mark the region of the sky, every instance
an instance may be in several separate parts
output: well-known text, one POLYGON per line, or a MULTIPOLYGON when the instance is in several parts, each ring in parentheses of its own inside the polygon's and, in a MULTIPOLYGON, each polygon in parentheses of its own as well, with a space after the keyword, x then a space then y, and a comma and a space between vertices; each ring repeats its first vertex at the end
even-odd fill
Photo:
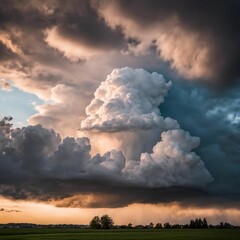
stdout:
POLYGON ((206 217, 213 224, 226 221, 240 226, 240 147, 240 79, 240 2, 236 0, 226 1, 168 0, 71 0, 36 0, 30 1, 0 0, 0 114, 1 118, 0 125, 0 222, 67 223, 79 223, 86 224, 96 215, 110 214, 117 224, 144 224, 161 222, 184 223, 195 217, 206 217))

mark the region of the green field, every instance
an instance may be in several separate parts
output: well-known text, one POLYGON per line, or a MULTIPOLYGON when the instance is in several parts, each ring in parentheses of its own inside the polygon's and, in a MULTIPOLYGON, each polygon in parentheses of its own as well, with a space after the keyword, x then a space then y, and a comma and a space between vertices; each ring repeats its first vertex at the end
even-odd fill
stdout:
POLYGON ((0 240, 41 240, 39 239, 48 240, 56 240, 54 239, 63 240, 146 240, 169 240, 171 239, 184 240, 235 240, 240 239, 240 229, 172 229, 168 230, 164 229, 159 230, 153 229, 145 229, 141 230, 137 229, 116 230, 105 230, 71 229, 0 229, 0 240))

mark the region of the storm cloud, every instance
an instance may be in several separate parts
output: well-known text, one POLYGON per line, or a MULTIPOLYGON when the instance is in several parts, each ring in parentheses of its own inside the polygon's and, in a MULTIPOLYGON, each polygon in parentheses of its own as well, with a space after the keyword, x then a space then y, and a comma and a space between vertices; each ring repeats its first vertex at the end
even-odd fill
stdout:
POLYGON ((239 60, 240 56, 239 41, 239 29, 238 27, 240 20, 239 14, 240 6, 238 1, 177 1, 173 0, 169 1, 141 1, 141 4, 134 0, 132 1, 98 1, 96 8, 105 19, 108 25, 114 29, 117 26, 122 26, 125 36, 137 39, 137 41, 129 45, 128 51, 138 55, 148 53, 151 47, 155 47, 160 57, 164 60, 169 62, 171 67, 177 70, 181 75, 191 79, 206 79, 211 80, 216 84, 229 84, 233 81, 239 79, 239 60))
MULTIPOLYGON (((118 150, 111 150, 101 155, 90 156, 91 145, 88 138, 62 138, 53 130, 47 129, 39 125, 13 129, 9 122, 12 118, 4 118, 1 122, 1 183, 1 194, 8 197, 28 199, 34 198, 43 200, 71 198, 80 193, 89 193, 96 194, 91 187, 105 185, 111 181, 112 188, 120 188, 124 187, 141 188, 192 187, 200 190, 205 186, 213 181, 212 177, 199 156, 191 151, 199 145, 200 139, 196 137, 191 137, 189 133, 180 129, 178 124, 162 128, 160 123, 152 125, 153 129, 160 125, 161 136, 160 141, 153 146, 152 153, 143 152, 142 148, 140 159, 131 159, 125 157, 123 152, 118 150), (78 187, 79 182, 84 185, 85 191, 78 187), (67 189, 63 193, 59 192, 59 187, 67 189), (47 186, 42 186, 43 182, 48 182, 47 186), (168 130, 174 128, 176 130, 168 130)), ((112 92, 115 97, 129 94, 129 102, 126 109, 134 110, 141 115, 141 109, 151 109, 156 114, 155 118, 160 117, 160 113, 157 107, 163 100, 170 85, 166 83, 162 76, 156 73, 151 75, 147 72, 141 69, 134 70, 129 68, 115 69, 104 83, 108 85, 109 78, 116 84, 110 85, 116 92, 112 92), (134 101, 143 97, 143 92, 151 103, 145 106, 134 101), (133 90, 129 77, 132 73, 132 80, 139 89, 131 96, 133 90), (152 76, 152 81, 141 82, 152 76), (119 90, 126 89, 123 95, 119 90), (125 83, 130 83, 130 87, 126 87, 125 83)), ((117 109, 118 116, 126 112, 124 108, 118 109, 120 99, 113 101, 110 96, 112 109, 117 109)), ((144 130, 143 123, 132 128, 136 132, 144 130)), ((108 123, 108 127, 116 132, 117 121, 110 119, 116 122, 115 126, 108 123)), ((127 148, 132 148, 134 141, 130 144, 127 148)), ((103 111, 102 118, 108 114, 103 111)), ((110 92, 103 95, 111 96, 110 92)), ((108 128, 106 133, 110 134, 108 128)), ((146 120, 145 125, 149 125, 146 120)), ((106 194, 103 190, 102 194, 106 194)))
POLYGON ((175 201, 189 205, 226 205, 239 207, 240 191, 239 173, 240 113, 239 89, 240 39, 240 6, 238 1, 188 1, 136 0, 64 1, 47 0, 41 1, 33 1, 1 0, 0 5, 0 89, 8 92, 13 87, 36 95, 46 102, 35 107, 36 113, 30 117, 29 123, 33 125, 18 129, 7 125, 1 125, 0 192, 4 196, 16 199, 34 199, 38 201, 54 201, 57 206, 112 207, 122 206, 132 203, 153 203, 175 201))
POLYGON ((213 180, 200 159, 195 153, 190 151, 199 144, 199 139, 191 137, 183 131, 177 130, 163 133, 162 139, 154 148, 154 154, 143 153, 140 160, 127 162, 122 152, 114 150, 108 152, 101 156, 98 154, 95 156, 91 157, 90 152, 91 146, 88 138, 77 138, 79 139, 67 138, 61 140, 60 136, 52 130, 43 128, 39 125, 26 127, 21 129, 11 129, 9 125, 1 125, 1 131, 1 194, 17 198, 31 198, 36 194, 35 198, 54 198, 51 192, 51 187, 42 186, 38 186, 39 182, 48 182, 49 186, 56 185, 56 194, 55 198, 63 197, 61 191, 57 190, 63 183, 68 188, 71 181, 74 189, 72 193, 70 189, 62 192, 72 194, 81 192, 81 188, 75 186, 74 181, 84 184, 86 182, 87 186, 92 184, 96 185, 96 179, 104 184, 110 181, 112 185, 117 187, 122 185, 136 187, 153 187, 190 186, 194 187, 203 186, 213 180), (164 144, 169 144, 168 150, 164 146, 164 144))

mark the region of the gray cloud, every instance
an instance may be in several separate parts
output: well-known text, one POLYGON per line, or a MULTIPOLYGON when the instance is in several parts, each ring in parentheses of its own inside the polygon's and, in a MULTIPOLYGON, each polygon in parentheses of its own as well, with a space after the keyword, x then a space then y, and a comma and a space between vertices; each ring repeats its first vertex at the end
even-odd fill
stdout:
POLYGON ((117 132, 127 130, 160 128, 161 130, 179 128, 178 124, 175 120, 168 118, 165 119, 161 117, 158 107, 164 100, 164 98, 167 94, 171 86, 171 82, 166 82, 162 75, 155 72, 151 74, 142 69, 132 69, 127 67, 120 69, 114 69, 112 73, 108 75, 106 80, 102 82, 94 94, 95 98, 91 102, 86 109, 87 118, 81 122, 81 130, 97 130, 105 132, 117 132))
MULTIPOLYGON (((201 138, 201 144, 195 151, 200 157, 215 180, 203 189, 199 190, 184 187, 158 188, 151 189, 138 186, 123 186, 122 182, 107 176, 109 171, 118 171, 122 165, 121 153, 105 151, 94 158, 90 157, 88 139, 77 140, 72 138, 61 139, 56 133, 39 126, 14 131, 15 145, 7 148, 10 138, 1 138, 4 150, 0 158, 2 165, 0 190, 3 195, 15 198, 25 198, 41 200, 69 198, 74 195, 94 193, 100 199, 89 206, 119 206, 134 202, 158 202, 177 201, 190 204, 227 204, 236 206, 239 201, 239 128, 239 88, 235 86, 223 92, 213 92, 197 84, 185 83, 170 70, 169 65, 180 72, 185 78, 210 78, 221 85, 232 84, 239 75, 239 3, 234 1, 141 1, 141 5, 135 1, 107 1, 108 5, 116 7, 116 15, 112 15, 112 20, 119 16, 124 20, 119 23, 123 25, 130 19, 140 34, 137 27, 141 26, 142 35, 132 36, 136 32, 126 31, 123 26, 115 28, 105 23, 99 14, 101 9, 96 7, 95 3, 87 1, 76 2, 48 1, 10 1, 0 1, 0 20, 1 32, 0 36, 1 85, 5 86, 6 81, 10 79, 18 87, 53 101, 38 107, 38 113, 30 119, 31 123, 36 124, 40 123, 56 130, 65 136, 75 135, 84 116, 85 107, 90 103, 92 95, 99 84, 112 69, 128 66, 136 68, 143 67, 149 71, 161 72, 174 82, 167 99, 161 105, 161 118, 168 117, 177 120, 183 129, 201 138), (52 30, 56 26, 58 30, 58 36, 67 42, 92 50, 91 56, 83 61, 80 54, 74 63, 70 62, 63 49, 48 45, 46 41, 46 30, 52 30), (78 153, 82 160, 80 166, 89 159, 99 166, 92 173, 89 168, 88 176, 99 176, 97 186, 92 177, 79 178, 79 173, 74 172, 66 158, 72 159, 73 166, 77 169, 79 164, 78 153), (157 45, 155 35, 158 31, 153 34, 152 29, 157 29, 160 23, 171 31, 162 31, 164 38, 159 40, 160 45, 157 45), (112 158, 119 158, 119 165, 112 165, 112 158), (58 167, 60 172, 66 169, 64 174, 58 176, 58 167), (171 50, 166 52, 158 51, 164 48, 171 50), (173 21, 172 16, 176 16, 178 21, 173 21), (99 58, 93 55, 100 52, 99 58), (69 179, 72 172, 75 178, 69 179), (63 167, 59 164, 57 158, 61 161, 63 167), (106 196, 102 202, 100 196, 106 196), (28 141, 23 140, 26 134, 28 141), (43 144, 47 138, 47 146, 43 144), (176 22, 179 28, 174 28, 176 22)), ((121 139, 124 145, 119 147, 126 159, 140 159, 141 153, 146 152, 154 161, 158 159, 151 156, 153 147, 160 139, 161 131, 143 131, 136 133, 111 135, 110 140, 121 139), (132 147, 126 152, 127 145, 132 147), (138 152, 134 156, 131 151, 138 152)), ((103 141, 99 140, 98 145, 108 145, 103 141)), ((137 165, 139 172, 144 171, 137 165)), ((71 205, 71 198, 67 204, 71 205)))
POLYGON ((173 0, 169 1, 141 1, 141 4, 134 0, 132 1, 98 1, 96 8, 105 19, 108 24, 113 27, 121 25, 127 37, 134 37, 139 40, 139 44, 129 45, 130 49, 136 54, 146 53, 151 46, 155 46, 161 58, 170 62, 171 66, 184 76, 190 78, 207 79, 214 80, 213 83, 220 84, 229 84, 238 79, 239 79, 239 62, 240 50, 237 43, 239 42, 239 30, 238 26, 240 21, 239 15, 240 7, 238 1, 177 1, 173 0))
MULTIPOLYGON (((57 200, 73 197, 78 194, 109 194, 114 196, 113 201, 121 201, 116 195, 116 190, 127 187, 131 189, 144 188, 153 188, 177 186, 190 187, 200 189, 213 180, 204 166, 201 160, 195 153, 191 152, 192 148, 198 147, 199 139, 192 137, 187 133, 182 130, 177 130, 166 132, 162 134, 162 140, 154 147, 153 154, 144 153, 140 160, 131 161, 127 161, 121 151, 112 150, 102 155, 97 154, 91 158, 90 152, 91 146, 88 138, 66 138, 62 140, 59 135, 52 130, 44 128, 39 125, 26 127, 21 129, 12 129, 5 119, 1 121, 1 151, 0 162, 1 162, 0 179, 1 183, 0 190, 1 195, 16 199, 57 200), (170 145, 166 150, 165 144, 170 145)), ((99 203, 98 207, 108 202, 99 203)))
POLYGON ((196 152, 201 156, 207 168, 208 168, 215 180, 211 187, 213 192, 222 195, 227 193, 233 198, 238 199, 240 195, 239 189, 240 183, 237 177, 240 165, 239 162, 239 122, 238 118, 239 112, 239 104, 238 87, 222 92, 214 92, 202 86, 197 86, 177 81, 179 82, 174 82, 173 87, 168 96, 167 101, 162 104, 161 109, 163 116, 169 116, 177 119, 183 129, 186 129, 201 138, 201 143, 196 152))
MULTIPOLYGON (((134 53, 133 59, 141 63, 141 53, 156 53, 173 68, 177 70, 182 76, 191 79, 195 78, 204 80, 211 79, 210 83, 222 84, 230 84, 239 78, 239 33, 238 29, 239 21, 239 1, 206 1, 143 1, 139 4, 135 0, 129 1, 72 1, 68 3, 64 1, 20 1, 2 1, 0 23, 2 30, 1 34, 8 34, 9 39, 24 54, 24 58, 12 54, 6 46, 1 46, 2 50, 1 58, 6 60, 10 58, 17 62, 14 64, 5 64, 5 69, 17 71, 20 76, 25 70, 29 74, 24 77, 33 78, 37 83, 40 79, 35 74, 33 61, 44 65, 50 63, 59 68, 60 64, 66 64, 62 56, 81 64, 82 60, 87 60, 93 56, 108 54, 112 51, 116 51, 119 55, 127 53, 134 53), (28 48, 32 43, 35 48, 28 48)), ((47 72, 44 76, 45 84, 53 86, 47 72)), ((56 71, 51 76, 61 76, 56 71)), ((44 66, 45 71, 50 71, 46 67, 44 66)))
MULTIPOLYGON (((99 18, 98 14, 91 6, 90 1, 73 1, 69 2, 61 1, 35 1, 31 2, 25 1, 17 2, 19 1, 1 1, 1 13, 0 24, 3 30, 7 32, 14 43, 19 44, 25 54, 29 56, 32 53, 33 49, 29 49, 28 40, 22 35, 32 35, 28 37, 37 43, 37 49, 44 41, 44 32, 48 29, 52 29, 53 27, 57 27, 59 37, 71 43, 71 42, 81 48, 81 45, 85 47, 90 51, 92 49, 98 49, 101 51, 113 49, 121 49, 124 45, 123 36, 120 29, 113 30, 105 24, 103 20, 99 18), (35 36, 31 33, 35 32, 35 36)), ((60 46, 55 48, 61 52, 63 51, 60 46)), ((47 46, 45 46, 44 53, 47 53, 47 46)), ((37 55, 41 55, 40 51, 37 55)), ((81 56, 79 56, 79 60, 81 60, 81 56)))
POLYGON ((10 209, 0 208, 0 212, 4 212, 8 213, 15 212, 15 213, 22 212, 20 210, 10 209))

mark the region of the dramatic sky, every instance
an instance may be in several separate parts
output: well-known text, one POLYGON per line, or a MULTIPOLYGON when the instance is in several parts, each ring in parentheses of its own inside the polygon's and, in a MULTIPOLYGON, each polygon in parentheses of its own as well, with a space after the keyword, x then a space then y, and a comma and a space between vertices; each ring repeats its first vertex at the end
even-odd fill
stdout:
POLYGON ((113 0, 36 0, 28 1, 0 0, 0 118, 0 205, 0 222, 73 223, 88 223, 93 216, 106 213, 112 216, 117 224, 143 224, 166 221, 184 223, 195 217, 207 217, 212 224, 225 220, 239 225, 240 209, 240 29, 240 2, 232 0, 113 0))

